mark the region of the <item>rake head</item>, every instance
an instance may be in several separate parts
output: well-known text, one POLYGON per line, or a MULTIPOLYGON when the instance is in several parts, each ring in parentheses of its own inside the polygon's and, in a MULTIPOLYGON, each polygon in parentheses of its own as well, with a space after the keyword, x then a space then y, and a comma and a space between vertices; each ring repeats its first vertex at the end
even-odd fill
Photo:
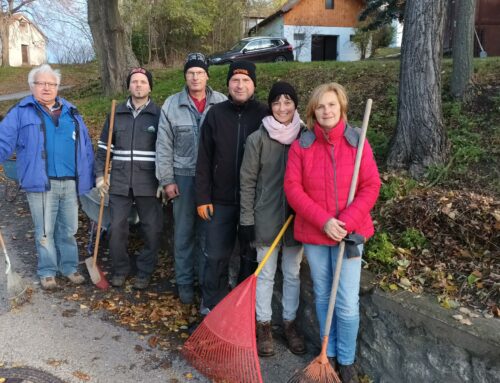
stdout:
POLYGON ((291 377, 288 381, 288 383, 341 383, 341 381, 334 369, 325 356, 321 355, 314 359, 311 363, 302 370, 299 371, 291 377))

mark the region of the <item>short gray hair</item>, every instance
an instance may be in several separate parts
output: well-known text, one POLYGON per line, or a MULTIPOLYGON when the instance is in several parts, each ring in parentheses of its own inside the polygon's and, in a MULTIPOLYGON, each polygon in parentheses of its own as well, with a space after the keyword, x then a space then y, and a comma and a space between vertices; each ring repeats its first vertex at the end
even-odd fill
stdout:
POLYGON ((52 69, 50 65, 46 64, 42 64, 41 66, 33 68, 29 73, 28 76, 28 83, 31 89, 34 85, 35 80, 38 74, 44 73, 48 73, 56 78, 56 82, 59 87, 61 79, 61 74, 59 70, 57 69, 52 69))

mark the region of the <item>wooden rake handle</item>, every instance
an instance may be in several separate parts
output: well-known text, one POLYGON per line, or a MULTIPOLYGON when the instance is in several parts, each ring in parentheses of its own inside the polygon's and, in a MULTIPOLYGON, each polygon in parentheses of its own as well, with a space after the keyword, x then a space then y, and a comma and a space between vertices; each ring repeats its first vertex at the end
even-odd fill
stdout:
POLYGON ((268 260, 281 239, 289 226, 291 222, 294 217, 293 215, 290 215, 286 221, 270 247, 254 273, 255 276, 257 277, 268 260))
MULTIPOLYGON (((115 116, 116 104, 116 100, 112 100, 109 127, 108 134, 107 147, 103 180, 104 184, 106 184, 108 179, 108 175, 111 155, 111 149, 115 116)), ((97 256, 99 247, 100 239, 100 233, 102 225, 102 221, 104 209, 105 196, 101 196, 99 213, 98 217, 98 221, 96 238, 93 256, 93 267, 96 268, 97 256)))
MULTIPOLYGON (((329 302, 322 345, 322 354, 326 354, 326 349, 332 321, 338 287, 340 278, 340 274, 345 250, 345 242, 341 241, 339 245, 336 266, 329 302)), ((361 129, 361 133, 359 138, 353 174, 351 182, 347 205, 349 205, 353 200, 355 195, 363 151, 366 139, 366 135, 372 104, 372 99, 368 99, 366 104, 363 121, 361 129)))

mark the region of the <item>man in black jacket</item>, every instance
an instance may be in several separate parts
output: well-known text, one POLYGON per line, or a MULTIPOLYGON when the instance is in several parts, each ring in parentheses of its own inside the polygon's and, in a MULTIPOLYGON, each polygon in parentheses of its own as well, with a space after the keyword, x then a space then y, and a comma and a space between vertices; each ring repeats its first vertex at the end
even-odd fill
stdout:
MULTIPOLYGON (((207 222, 206 262, 202 289, 203 301, 202 314, 213 308, 228 292, 228 264, 235 244, 239 219, 240 183, 240 170, 246 138, 260 126, 262 120, 268 113, 268 107, 254 99, 256 80, 255 64, 245 61, 237 61, 230 64, 227 80, 229 99, 212 107, 208 113, 202 126, 196 171, 196 196, 199 216, 207 222)), ((254 249, 249 248, 250 238, 240 235, 240 254, 242 258, 241 269, 248 268, 248 264, 255 263, 254 249)))
POLYGON ((162 231, 162 204, 157 195, 158 183, 155 174, 155 149, 160 112, 160 108, 152 102, 149 96, 153 85, 151 73, 143 68, 133 68, 127 78, 127 86, 131 96, 116 108, 112 144, 112 166, 110 184, 104 184, 103 177, 108 135, 109 117, 106 122, 99 141, 95 164, 96 186, 102 195, 107 194, 109 189, 110 227, 109 245, 113 268, 112 286, 119 287, 124 284, 131 267, 127 248, 129 231, 128 216, 133 203, 135 202, 141 224, 145 245, 136 259, 137 271, 134 287, 138 289, 145 289, 148 285, 156 264, 162 231))

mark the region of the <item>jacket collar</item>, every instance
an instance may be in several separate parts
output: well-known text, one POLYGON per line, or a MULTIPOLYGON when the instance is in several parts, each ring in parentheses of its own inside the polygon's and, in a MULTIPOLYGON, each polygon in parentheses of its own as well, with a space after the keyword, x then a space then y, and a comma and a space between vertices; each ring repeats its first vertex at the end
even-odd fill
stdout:
MULTIPOLYGON (((24 98, 19 102, 19 106, 22 107, 30 106, 35 106, 38 104, 35 99, 33 95, 31 95, 24 98)), ((56 100, 56 101, 60 103, 61 105, 66 107, 69 109, 75 109, 76 111, 76 107, 72 104, 63 98, 58 96, 57 95, 56 100)))
POLYGON ((346 125, 345 121, 342 118, 337 124, 337 125, 327 132, 316 122, 314 126, 314 132, 317 138, 320 142, 324 142, 330 144, 337 144, 341 138, 344 134, 345 129, 346 125))
MULTIPOLYGON (((192 101, 190 100, 189 91, 186 85, 184 88, 182 92, 180 92, 179 101, 179 105, 185 106, 189 106, 192 101)), ((213 91, 211 87, 207 86, 206 87, 206 94, 207 106, 210 105, 214 105, 215 103, 212 99, 212 97, 213 91)))
POLYGON ((247 101, 242 104, 238 104, 234 102, 230 94, 228 94, 228 100, 233 108, 237 110, 241 110, 246 109, 247 106, 255 102, 256 102, 254 93, 247 101))

